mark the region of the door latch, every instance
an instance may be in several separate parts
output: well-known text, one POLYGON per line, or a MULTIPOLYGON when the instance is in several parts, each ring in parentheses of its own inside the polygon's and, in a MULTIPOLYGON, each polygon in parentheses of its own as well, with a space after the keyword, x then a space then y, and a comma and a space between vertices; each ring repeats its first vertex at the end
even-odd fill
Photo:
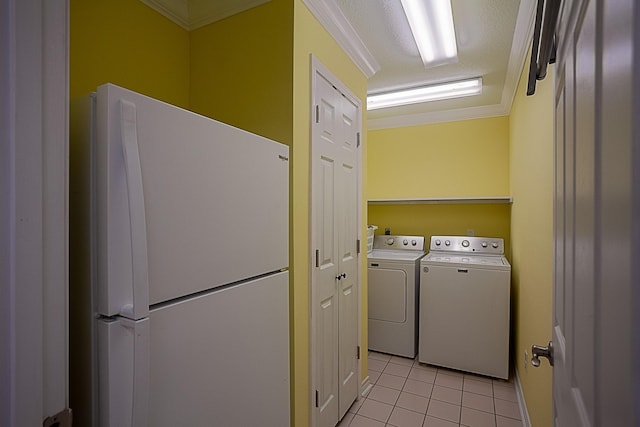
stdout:
POLYGON ((548 359, 550 366, 554 366, 554 353, 553 344, 551 340, 546 347, 536 345, 532 345, 531 351, 532 353, 531 363, 533 367, 539 367, 541 362, 540 363, 539 357, 544 357, 548 359))
POLYGON ((43 427, 72 427, 72 412, 70 408, 67 408, 52 416, 46 418, 43 422, 43 427))

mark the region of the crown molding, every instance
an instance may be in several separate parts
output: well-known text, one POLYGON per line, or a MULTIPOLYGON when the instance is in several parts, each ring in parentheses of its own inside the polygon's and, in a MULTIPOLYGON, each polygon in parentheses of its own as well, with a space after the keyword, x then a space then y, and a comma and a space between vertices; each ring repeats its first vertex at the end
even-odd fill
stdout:
POLYGON ((335 1, 317 0, 301 0, 313 15, 335 40, 363 73, 368 79, 380 70, 380 65, 362 41, 355 30, 351 25, 342 12, 335 1))
MULTIPOLYGON (((218 6, 218 10, 212 10, 209 5, 215 4, 217 2, 199 2, 201 6, 206 5, 198 10, 193 7, 190 7, 191 17, 189 30, 193 30, 210 24, 261 5, 272 0, 245 0, 241 2, 236 2, 235 6, 229 6, 223 9, 218 6)), ((228 4, 232 2, 224 2, 228 4)))
POLYGON ((207 2, 192 0, 140 0, 140 1, 188 31, 193 30, 255 7, 267 2, 271 0, 246 0, 233 4, 230 2, 226 2, 221 6, 220 2, 207 2))
POLYGON ((503 116, 508 115, 509 111, 501 104, 490 105, 457 109, 405 115, 385 117, 367 120, 368 130, 375 130, 391 128, 406 127, 465 120, 503 116))
POLYGON ((143 3, 188 31, 190 26, 188 6, 187 1, 183 0, 139 0, 143 3))
POLYGON ((534 31, 536 4, 536 0, 521 0, 516 22, 505 82, 503 89, 501 104, 505 106, 506 111, 509 113, 515 97, 522 71, 526 61, 534 31))

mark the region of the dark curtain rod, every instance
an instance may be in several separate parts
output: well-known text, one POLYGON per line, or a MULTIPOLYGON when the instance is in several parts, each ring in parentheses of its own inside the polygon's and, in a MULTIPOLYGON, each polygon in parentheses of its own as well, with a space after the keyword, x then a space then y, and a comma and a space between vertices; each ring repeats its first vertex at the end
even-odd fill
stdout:
POLYGON ((529 73, 527 91, 527 95, 534 95, 537 80, 542 80, 546 77, 548 64, 555 62, 556 41, 555 37, 557 22, 561 4, 561 0, 538 0, 535 22, 529 73), (544 25, 543 22, 543 14, 544 16, 544 25))

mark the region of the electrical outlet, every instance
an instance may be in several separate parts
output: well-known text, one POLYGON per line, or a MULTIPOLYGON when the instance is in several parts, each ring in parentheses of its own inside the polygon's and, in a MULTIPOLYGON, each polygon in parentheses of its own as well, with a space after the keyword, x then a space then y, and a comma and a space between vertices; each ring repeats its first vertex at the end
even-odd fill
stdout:
POLYGON ((524 369, 526 373, 528 368, 529 358, 528 351, 526 350, 525 349, 524 356, 524 369))

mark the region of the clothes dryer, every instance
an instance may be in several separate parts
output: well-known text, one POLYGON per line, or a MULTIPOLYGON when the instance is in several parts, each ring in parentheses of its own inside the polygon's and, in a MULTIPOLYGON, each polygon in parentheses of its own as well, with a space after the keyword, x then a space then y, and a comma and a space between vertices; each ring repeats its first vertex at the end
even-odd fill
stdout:
POLYGON ((419 280, 419 261, 425 255, 424 246, 424 236, 379 235, 374 237, 373 250, 368 256, 368 341, 370 350, 411 358, 415 358, 417 351, 418 326, 419 280))

